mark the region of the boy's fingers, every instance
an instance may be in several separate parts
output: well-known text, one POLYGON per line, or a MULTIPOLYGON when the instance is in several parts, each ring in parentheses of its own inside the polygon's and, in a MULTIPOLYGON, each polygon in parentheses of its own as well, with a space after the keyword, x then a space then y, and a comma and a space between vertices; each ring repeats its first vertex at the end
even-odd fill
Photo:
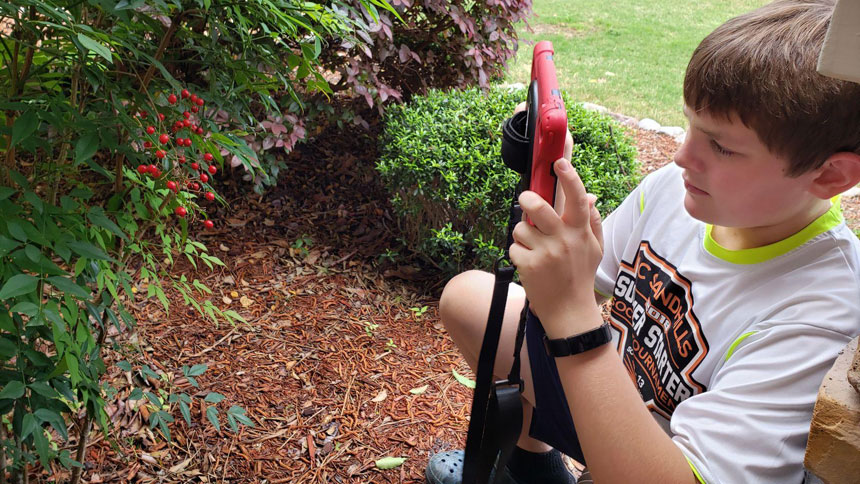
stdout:
POLYGON ((589 202, 590 224, 592 232, 597 239, 602 250, 603 247, 602 220, 599 211, 596 209, 595 204, 597 199, 596 195, 590 194, 586 194, 589 202))
POLYGON ((513 239, 518 243, 530 249, 534 248, 538 237, 537 230, 526 222, 520 222, 515 225, 515 227, 512 233, 513 239))
POLYGON ((523 215, 528 217, 537 229, 541 232, 549 235, 557 233, 562 227, 562 222, 558 215, 550 204, 545 201, 541 196, 532 191, 526 190, 521 193, 519 197, 519 204, 523 211, 523 215))
POLYGON ((555 162, 554 168, 565 197, 565 205, 563 211, 565 222, 575 225, 581 225, 587 222, 590 218, 588 201, 586 191, 578 174, 567 159, 561 159, 555 162))
POLYGON ((514 114, 519 113, 517 112, 525 111, 527 108, 527 103, 525 102, 521 102, 516 106, 514 110, 514 114))
POLYGON ((563 158, 568 159, 566 160, 571 160, 573 146, 574 144, 572 136, 568 129, 566 132, 565 142, 563 152, 563 158))

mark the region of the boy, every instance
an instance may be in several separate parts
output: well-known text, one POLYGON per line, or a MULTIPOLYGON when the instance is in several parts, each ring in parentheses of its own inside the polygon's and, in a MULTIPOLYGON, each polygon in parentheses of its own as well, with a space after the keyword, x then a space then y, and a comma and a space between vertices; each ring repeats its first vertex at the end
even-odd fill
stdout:
MULTIPOLYGON (((703 40, 691 58, 683 86, 689 130, 672 163, 647 177, 602 224, 571 163, 561 159, 554 165, 565 200, 559 202, 560 216, 534 192, 523 192, 519 203, 535 225, 517 224, 510 253, 524 288, 509 295, 496 369, 497 376, 508 372, 518 316, 526 294, 535 315, 526 325, 524 427, 515 452, 499 479, 512 484, 574 482, 562 464, 558 450, 586 462, 595 483, 787 483, 803 481, 802 459, 817 389, 839 350, 860 332, 860 243, 841 218, 838 195, 860 182, 860 85, 819 76, 815 66, 833 7, 833 0, 781 0, 726 22, 703 40), (541 339, 564 339, 600 328, 602 319, 598 303, 611 296, 611 342, 572 356, 550 356, 541 339)), ((494 276, 471 270, 452 279, 443 292, 439 311, 448 331, 473 368, 478 357, 494 276)), ((459 482, 458 454, 446 453, 432 457, 425 474, 430 484, 459 482)))

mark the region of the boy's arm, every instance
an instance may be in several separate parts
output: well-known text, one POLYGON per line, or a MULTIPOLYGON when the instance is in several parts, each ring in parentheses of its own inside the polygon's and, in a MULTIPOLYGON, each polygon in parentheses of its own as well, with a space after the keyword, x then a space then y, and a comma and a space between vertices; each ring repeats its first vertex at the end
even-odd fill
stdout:
MULTIPOLYGON (((682 452, 651 416, 630 379, 622 361, 610 345, 584 353, 556 360, 578 436, 591 473, 597 482, 639 482, 684 483, 695 482, 695 476, 682 452)), ((596 328, 603 322, 594 294, 595 275, 602 253, 602 236, 599 219, 592 216, 594 200, 587 195, 581 181, 567 160, 559 160, 554 166, 566 199, 560 215, 536 194, 527 191, 520 196, 520 205, 536 226, 520 223, 513 232, 515 241, 510 250, 510 257, 518 270, 532 309, 539 316, 549 338, 564 338, 596 328)))

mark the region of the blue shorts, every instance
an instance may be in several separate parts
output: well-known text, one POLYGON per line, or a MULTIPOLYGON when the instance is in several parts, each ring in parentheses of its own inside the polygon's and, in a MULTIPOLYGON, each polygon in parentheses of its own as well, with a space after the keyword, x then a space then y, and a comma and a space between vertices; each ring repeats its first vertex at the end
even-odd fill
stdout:
POLYGON ((581 463, 585 464, 584 458, 554 359, 547 354, 543 341, 544 331, 538 318, 529 311, 525 329, 527 347, 536 402, 528 435, 551 446, 581 463))

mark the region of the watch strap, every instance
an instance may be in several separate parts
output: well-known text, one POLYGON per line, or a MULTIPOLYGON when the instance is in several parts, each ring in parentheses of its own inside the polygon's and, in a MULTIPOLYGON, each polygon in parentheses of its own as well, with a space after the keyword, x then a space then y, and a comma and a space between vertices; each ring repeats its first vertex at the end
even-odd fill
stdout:
POLYGON ((548 355, 555 357, 564 357, 579 354, 601 346, 611 341, 612 337, 610 327, 608 323, 604 322, 601 326, 592 330, 566 338, 554 339, 550 339, 544 333, 544 344, 548 355))

